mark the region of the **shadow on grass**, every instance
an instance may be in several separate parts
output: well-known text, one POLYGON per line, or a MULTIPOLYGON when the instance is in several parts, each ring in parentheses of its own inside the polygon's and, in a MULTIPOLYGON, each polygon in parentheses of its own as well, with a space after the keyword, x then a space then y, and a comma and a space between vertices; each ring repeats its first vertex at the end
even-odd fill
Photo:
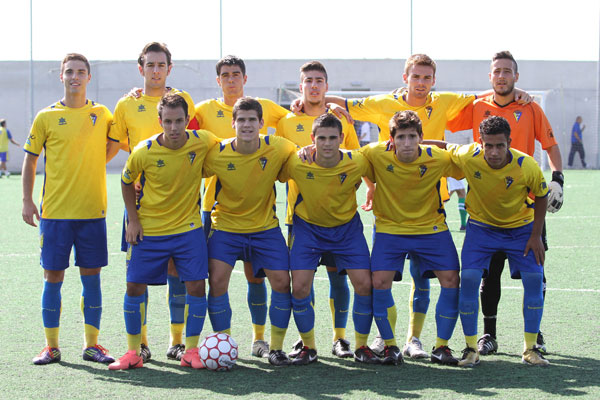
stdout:
POLYGON ((401 366, 373 366, 358 364, 350 359, 342 360, 330 357, 321 357, 318 363, 301 367, 273 367, 264 359, 244 359, 239 361, 232 371, 219 373, 206 370, 195 370, 181 367, 175 362, 152 361, 139 370, 119 371, 99 370, 93 366, 63 363, 64 367, 88 371, 99 381, 151 388, 178 389, 190 395, 196 389, 217 395, 234 396, 269 394, 278 395, 292 394, 308 399, 334 399, 358 392, 367 392, 366 397, 388 396, 410 398, 419 398, 426 393, 452 396, 468 394, 483 397, 492 397, 507 391, 536 389, 545 393, 567 396, 581 396, 589 394, 589 388, 600 388, 600 361, 584 357, 573 357, 556 354, 549 357, 552 364, 546 368, 522 365, 516 356, 510 355, 493 358, 484 358, 478 367, 470 369, 435 366, 426 361, 409 361, 401 366))

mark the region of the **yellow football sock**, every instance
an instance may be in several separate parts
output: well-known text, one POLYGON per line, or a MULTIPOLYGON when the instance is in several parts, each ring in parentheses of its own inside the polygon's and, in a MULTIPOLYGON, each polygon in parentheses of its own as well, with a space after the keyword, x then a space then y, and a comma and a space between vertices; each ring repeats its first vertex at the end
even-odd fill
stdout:
POLYGON ((186 349, 190 349, 198 347, 199 339, 199 335, 195 335, 197 336, 193 336, 187 337, 186 335, 185 343, 186 349))
POLYGON ((84 334, 85 344, 86 348, 96 346, 98 341, 99 331, 96 327, 93 326, 88 324, 84 324, 84 334))
POLYGON ((287 328, 280 328, 276 327, 273 325, 271 325, 271 333, 270 346, 270 350, 282 350, 283 346, 284 339, 286 334, 287 328))
POLYGON ((316 349, 315 340, 315 336, 314 329, 312 329, 308 332, 302 333, 300 333, 300 336, 303 342, 304 346, 308 347, 310 349, 316 349))
POLYGON ((524 340, 525 338, 524 346, 524 350, 532 349, 537 343, 537 339, 538 333, 532 333, 524 332, 524 340))
POLYGON ((231 336, 231 328, 230 328, 223 330, 217 332, 221 333, 225 333, 231 336))
POLYGON ((127 338, 128 348, 129 351, 133 350, 136 351, 136 355, 140 355, 140 347, 142 342, 141 339, 141 334, 131 335, 132 334, 127 334, 127 338))
POLYGON ((355 331, 355 350, 363 346, 367 346, 367 345, 369 334, 362 334, 355 331))
MULTIPOLYGON (((185 324, 183 323, 171 323, 170 326, 170 334, 171 346, 175 346, 175 345, 183 343, 183 332, 185 324)), ((187 314, 187 309, 186 311, 186 316, 187 314)))
POLYGON ((346 335, 346 328, 334 328, 333 331, 333 342, 335 342, 339 339, 345 339, 346 335))
POLYGON ((57 328, 44 328, 45 332, 46 342, 47 346, 51 347, 52 348, 57 348, 59 347, 59 343, 58 339, 59 335, 59 327, 55 327, 57 328))
POLYGON ((257 341, 258 340, 264 340, 265 325, 262 325, 252 324, 253 334, 253 342, 257 341))
POLYGON ((435 348, 437 349, 438 348, 442 346, 447 346, 448 344, 448 340, 442 339, 438 337, 436 340, 435 348))
POLYGON ((466 343, 467 347, 477 350, 477 335, 472 335, 474 336, 465 336, 466 343))
POLYGON ((413 313, 411 309, 409 319, 409 324, 406 342, 410 342, 413 336, 417 338, 420 338, 424 324, 425 320, 426 314, 422 313, 414 312, 413 313))

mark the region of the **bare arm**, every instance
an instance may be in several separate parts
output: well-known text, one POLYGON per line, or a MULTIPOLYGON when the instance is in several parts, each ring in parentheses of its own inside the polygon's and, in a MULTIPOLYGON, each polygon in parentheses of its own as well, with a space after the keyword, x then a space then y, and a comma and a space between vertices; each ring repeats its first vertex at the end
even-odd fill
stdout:
POLYGON ((107 142, 106 149, 106 161, 107 163, 114 158, 119 151, 120 149, 120 142, 114 141, 109 139, 107 142))
POLYGON ((533 251, 538 265, 544 265, 545 257, 545 252, 541 237, 547 208, 547 197, 537 197, 536 195, 535 200, 534 219, 532 232, 530 238, 529 238, 524 251, 524 257, 528 254, 529 250, 533 251))
POLYGON ((365 211, 370 211, 372 210, 372 206, 374 194, 376 187, 374 183, 366 176, 364 176, 363 179, 367 187, 365 203, 360 207, 365 211))
POLYGON ((32 226, 37 227, 34 219, 34 215, 39 222, 40 216, 37 207, 33 201, 32 196, 35 179, 36 168, 38 157, 26 152, 22 169, 22 186, 23 200, 22 217, 25 222, 32 226))
POLYGON ((13 139, 11 137, 10 142, 14 144, 14 145, 21 146, 20 144, 13 139))
POLYGON ((561 171, 563 170, 562 165, 562 159, 559 147, 558 145, 555 145, 550 147, 546 150, 549 160, 549 164, 552 171, 561 171))
POLYGON ((143 240, 143 230, 137 214, 136 201, 136 190, 134 184, 127 185, 122 182, 121 184, 122 190, 122 194, 128 216, 128 220, 126 232, 126 241, 132 245, 136 245, 139 236, 139 240, 143 240))
POLYGON ((442 149, 446 149, 448 144, 448 143, 444 141, 434 140, 424 140, 423 139, 422 144, 427 145, 436 146, 442 149))
MULTIPOLYGON (((534 101, 533 96, 532 96, 525 91, 521 89, 517 88, 514 89, 515 95, 515 101, 519 103, 520 104, 528 104, 534 101)), ((477 98, 484 97, 495 94, 493 89, 489 89, 485 91, 478 94, 477 93, 477 98)))

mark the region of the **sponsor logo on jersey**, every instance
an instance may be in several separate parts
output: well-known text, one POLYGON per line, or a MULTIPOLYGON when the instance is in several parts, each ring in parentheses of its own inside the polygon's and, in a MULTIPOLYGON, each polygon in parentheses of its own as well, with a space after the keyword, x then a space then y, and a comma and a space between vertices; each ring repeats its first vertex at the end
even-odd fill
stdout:
POLYGON ((487 109, 484 113, 484 119, 489 118, 487 117, 491 116, 491 112, 488 110, 487 109))
POLYGON ((309 179, 314 180, 314 175, 313 173, 309 171, 306 176, 306 179, 309 179))
POLYGON ((196 157, 196 152, 192 151, 188 153, 188 158, 190 162, 191 165, 193 165, 193 163, 196 157))
POLYGON ((513 113, 514 117, 516 121, 516 122, 520 122, 519 121, 522 115, 522 112, 518 110, 514 112, 513 113))
POLYGON ((26 142, 29 145, 31 145, 31 140, 34 140, 35 138, 34 134, 30 134, 27 139, 26 142))
POLYGON ((427 170, 427 169, 426 165, 423 164, 419 166, 419 169, 420 177, 423 177, 427 170))
POLYGON ((229 163, 227 166, 227 170, 230 171, 236 170, 236 168, 234 164, 233 163, 229 163))
POLYGON ((166 165, 164 161, 165 160, 159 159, 157 162, 157 167, 164 167, 166 165))
POLYGON ((542 181, 541 183, 541 187, 544 191, 547 187, 547 185, 545 181, 542 181))
POLYGON ((507 190, 510 186, 511 186, 514 181, 514 179, 512 177, 509 176, 505 177, 506 187, 507 190))
POLYGON ((343 184, 347 177, 347 174, 346 173, 342 173, 340 174, 339 175, 340 183, 343 184))
POLYGON ((437 226, 433 226, 433 231, 437 231, 438 229, 438 227, 437 226))
POLYGON ((192 221, 192 223, 190 223, 190 227, 193 228, 195 227, 195 225, 192 221))
POLYGON ((97 115, 94 113, 90 113, 90 118, 92 122, 92 124, 94 127, 97 120, 97 115))
POLYGON ((138 112, 145 112, 146 110, 145 106, 142 104, 138 106, 138 112))
POLYGON ((224 118, 224 114, 222 110, 218 110, 216 116, 218 118, 224 118))
POLYGON ((261 167, 263 171, 264 170, 268 161, 266 157, 262 157, 258 160, 261 167))
POLYGON ((296 132, 304 132, 305 130, 303 124, 298 124, 296 127, 296 132))
POLYGON ((428 119, 430 119, 431 114, 433 109, 432 108, 431 106, 427 106, 425 109, 426 114, 428 119))
POLYGON ((474 176, 474 178, 479 179, 481 179, 482 178, 481 173, 480 171, 475 171, 474 176))
POLYGON ((554 137, 552 129, 548 129, 548 135, 551 139, 552 138, 554 137))
POLYGON ((131 180, 131 173, 130 169, 125 169, 124 173, 123 171, 123 175, 127 180, 131 180))
POLYGON ((363 99, 355 99, 352 101, 352 105, 354 106, 358 106, 359 108, 363 106, 363 101, 364 103, 363 99))
POLYGON ((393 173, 394 171, 394 166, 391 164, 390 164, 386 167, 386 171, 391 172, 393 173))
POLYGON ((59 117, 58 125, 66 125, 67 123, 66 119, 62 117, 60 119, 59 117))

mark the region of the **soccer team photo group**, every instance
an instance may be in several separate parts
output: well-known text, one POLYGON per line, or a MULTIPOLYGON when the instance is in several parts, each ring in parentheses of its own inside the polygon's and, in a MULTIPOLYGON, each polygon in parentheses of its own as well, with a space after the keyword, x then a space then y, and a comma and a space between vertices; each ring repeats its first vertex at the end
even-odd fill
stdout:
POLYGON ((61 99, 37 113, 24 146, 25 154, 22 170, 23 222, 39 229, 43 281, 41 308, 45 346, 32 362, 40 366, 78 357, 116 371, 141 368, 158 359, 189 369, 233 370, 238 354, 250 354, 275 367, 311 366, 325 354, 378 368, 411 368, 410 359, 426 359, 449 370, 475 367, 499 349, 496 327, 502 273, 507 262, 509 274, 522 288, 522 313, 512 316, 519 321, 523 347, 503 349, 531 368, 552 365, 541 328, 546 292, 546 213, 558 213, 563 203, 563 167, 560 149, 543 110, 528 92, 518 89, 519 65, 509 51, 490 52, 489 90, 473 95, 434 91, 437 63, 425 54, 414 54, 406 59, 400 88, 389 93, 353 99, 329 95, 326 65, 314 60, 298 66, 300 97, 291 104, 291 111, 268 99, 251 97, 245 92, 246 64, 238 56, 224 56, 215 65, 216 81, 223 96, 195 103, 187 91, 167 85, 173 64, 167 45, 155 41, 142 47, 137 63, 143 87, 127 89, 113 111, 89 98, 87 87, 95 72, 84 54, 68 53, 60 63, 59 76, 65 90, 61 99), (107 240, 107 163, 121 151, 129 154, 121 174, 122 209, 109 212, 123 214, 121 250, 125 270, 122 283, 124 328, 120 347, 107 350, 102 345, 101 318, 120 319, 120 315, 103 315, 102 277, 111 249, 120 246, 107 240), (62 286, 66 276, 80 273, 84 339, 82 354, 61 353, 62 286), (332 331, 331 344, 317 348, 315 302, 328 301, 315 295, 314 278, 319 267, 327 270, 332 331), (149 347, 154 333, 148 286, 166 285, 170 338, 163 348, 149 347), (247 307, 252 323, 232 326, 231 280, 235 270, 247 279, 247 307), (447 220, 444 204, 456 193, 464 244, 457 250, 447 220), (434 300, 435 344, 427 350, 421 340, 430 301, 434 300), (359 140, 354 121, 367 121, 379 129, 378 141, 359 140), (472 143, 460 145, 445 140, 445 131, 473 130, 472 143), (534 156, 536 141, 547 154, 551 177, 547 182, 534 156), (398 330, 397 303, 409 303, 408 332, 398 330), (409 299, 394 297, 392 287, 397 281, 412 282, 409 299), (284 221, 277 216, 276 200, 285 198, 284 221), (251 332, 251 342, 235 342, 240 330, 251 332), (40 201, 34 200, 34 184, 43 179, 40 201), (453 351, 448 344, 454 335, 465 347, 453 351), (438 298, 430 299, 431 285, 440 286, 438 298), (286 335, 295 339, 293 347, 284 347, 286 335), (374 230, 365 234, 366 214, 374 230), (36 176, 37 165, 43 162, 43 176, 36 176), (366 192, 364 204, 356 194, 366 192))

